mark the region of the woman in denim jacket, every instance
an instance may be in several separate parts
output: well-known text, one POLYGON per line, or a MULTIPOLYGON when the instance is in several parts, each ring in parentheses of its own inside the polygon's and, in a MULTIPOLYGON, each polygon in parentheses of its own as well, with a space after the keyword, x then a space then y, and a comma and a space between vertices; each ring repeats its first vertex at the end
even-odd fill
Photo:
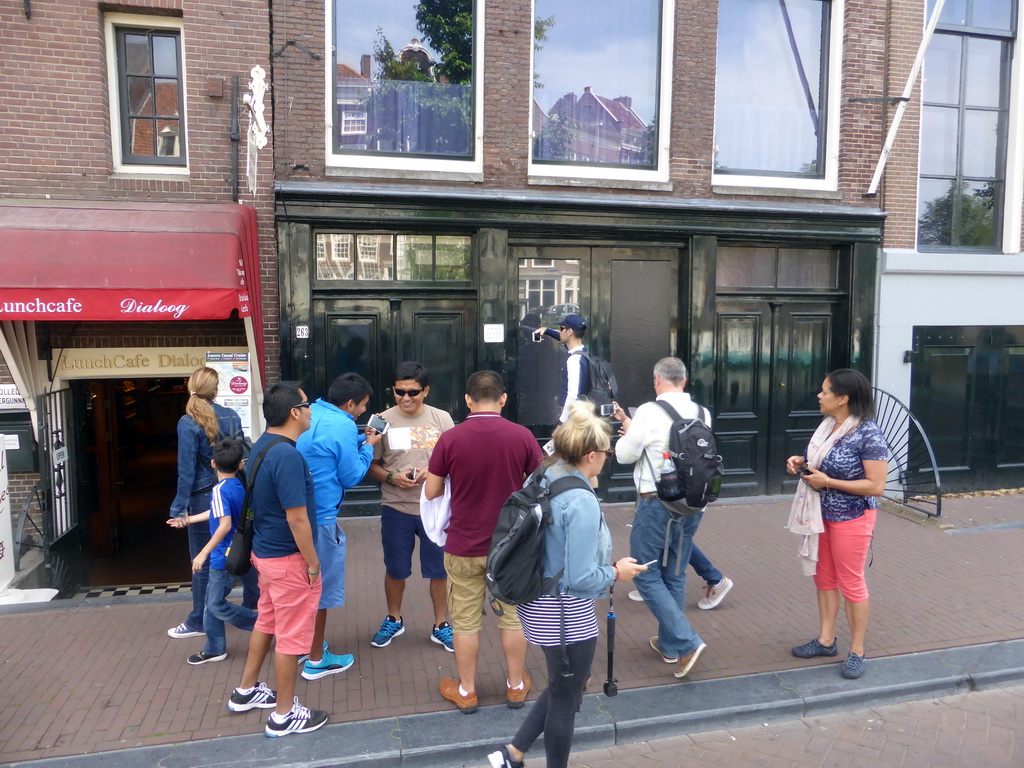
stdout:
MULTIPOLYGON (((236 411, 213 402, 217 394, 219 379, 217 371, 208 367, 199 367, 188 380, 189 400, 177 426, 178 454, 177 464, 178 476, 176 495, 171 505, 169 524, 175 527, 188 527, 189 557, 194 559, 210 539, 209 525, 205 521, 195 521, 190 517, 209 510, 212 490, 218 479, 211 465, 213 445, 222 438, 242 436, 241 420, 236 411)), ((192 610, 184 622, 167 631, 171 637, 184 638, 204 635, 203 620, 209 571, 208 560, 201 570, 192 574, 192 610)), ((254 580, 243 578, 243 604, 255 610, 258 597, 254 580)))
MULTIPOLYGON (((525 754, 542 732, 548 768, 563 768, 568 764, 575 719, 592 666, 598 633, 595 602, 614 581, 629 581, 646 568, 628 556, 611 565, 611 536, 594 492, 576 487, 559 494, 551 499, 552 523, 545 531, 544 576, 550 578, 561 572, 558 587, 559 595, 544 595, 532 602, 517 607, 527 640, 542 647, 547 663, 549 685, 534 705, 511 742, 487 756, 492 768, 519 768, 525 754)), ((593 402, 578 400, 570 405, 568 420, 553 432, 554 454, 544 475, 548 483, 573 473, 589 482, 602 471, 610 451, 610 426, 595 415, 593 402)))

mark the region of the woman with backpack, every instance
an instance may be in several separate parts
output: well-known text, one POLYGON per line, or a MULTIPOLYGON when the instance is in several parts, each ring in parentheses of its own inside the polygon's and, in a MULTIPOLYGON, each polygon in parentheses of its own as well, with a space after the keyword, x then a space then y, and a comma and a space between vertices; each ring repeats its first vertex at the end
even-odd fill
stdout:
MULTIPOLYGON (((186 413, 180 419, 177 426, 178 453, 177 462, 178 477, 176 494, 170 508, 168 524, 174 527, 187 527, 190 559, 194 559, 210 540, 209 524, 205 521, 192 521, 191 516, 210 510, 212 490, 218 479, 211 464, 213 444, 226 437, 239 437, 243 435, 241 419, 234 410, 213 402, 218 392, 219 376, 216 370, 205 366, 196 369, 188 380, 189 399, 186 405, 186 413)), ((201 570, 192 574, 192 610, 185 621, 166 632, 172 638, 187 638, 205 635, 203 622, 210 563, 207 559, 201 570)), ((255 609, 258 598, 258 590, 254 578, 243 578, 243 605, 255 609)))
POLYGON ((878 497, 883 492, 888 471, 888 446, 874 418, 875 410, 870 383, 862 374, 851 369, 838 369, 828 374, 817 397, 820 410, 825 417, 810 440, 804 456, 791 456, 786 463, 787 472, 801 476, 792 506, 788 528, 802 537, 799 554, 806 574, 814 576, 819 614, 819 635, 791 650, 794 656, 807 659, 820 656, 833 657, 838 653, 836 630, 841 592, 851 635, 849 653, 841 667, 842 677, 853 679, 863 676, 866 664, 864 642, 869 618, 868 592, 865 580, 865 563, 877 515, 878 497))
MULTIPOLYGON (((596 648, 598 629, 595 602, 614 581, 628 581, 647 568, 628 556, 610 565, 611 537, 595 493, 576 487, 551 498, 552 523, 545 527, 544 578, 560 575, 557 595, 544 595, 517 608, 528 642, 541 646, 547 661, 548 687, 539 697, 511 742, 487 756, 492 768, 520 768, 526 752, 543 732, 547 768, 564 768, 568 762, 576 713, 580 707, 596 648)), ((547 483, 574 473, 588 482, 602 471, 610 451, 611 431, 607 422, 596 416, 593 403, 579 399, 569 405, 568 418, 552 435, 554 451, 544 475, 547 483)))

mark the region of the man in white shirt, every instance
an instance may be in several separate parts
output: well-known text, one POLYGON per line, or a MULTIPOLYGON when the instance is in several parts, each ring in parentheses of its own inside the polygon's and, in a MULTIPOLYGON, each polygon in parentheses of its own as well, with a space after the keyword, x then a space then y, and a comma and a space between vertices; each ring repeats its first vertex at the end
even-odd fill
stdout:
POLYGON ((560 413, 559 418, 560 423, 567 421, 570 404, 580 397, 588 394, 590 390, 590 366, 588 358, 583 354, 584 350, 583 337, 587 329, 587 324, 584 318, 577 314, 568 314, 562 321, 557 332, 553 329, 539 328, 536 333, 539 341, 542 334, 557 339, 566 346, 568 354, 562 370, 562 381, 559 396, 560 413))
MULTIPOLYGON (((680 679, 689 673, 706 647, 685 616, 684 607, 686 572, 693 546, 693 539, 702 518, 703 510, 684 515, 673 515, 657 497, 655 481, 667 449, 671 419, 657 403, 649 402, 640 406, 632 419, 617 406, 614 418, 622 422, 621 437, 616 445, 616 457, 621 464, 635 463, 633 475, 638 494, 637 505, 630 538, 630 554, 649 568, 634 579, 637 589, 659 623, 658 635, 650 639, 650 644, 666 663, 676 665, 674 676, 680 679), (667 560, 661 562, 667 546, 667 560)), ((673 407, 681 418, 711 418, 685 391, 688 370, 679 358, 665 357, 654 366, 654 389, 658 399, 673 407)))

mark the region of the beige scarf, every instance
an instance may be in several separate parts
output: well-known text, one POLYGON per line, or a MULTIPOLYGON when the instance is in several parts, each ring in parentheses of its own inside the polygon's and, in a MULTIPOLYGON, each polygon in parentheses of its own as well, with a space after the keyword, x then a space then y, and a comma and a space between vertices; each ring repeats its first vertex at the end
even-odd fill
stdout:
MULTIPOLYGON (((797 485, 787 525, 789 531, 802 537, 798 557, 801 561, 804 575, 811 576, 815 574, 818 557, 818 535, 824 531, 820 493, 801 480, 797 485)), ((807 465, 816 470, 820 469, 824 459, 837 441, 850 432, 860 423, 860 419, 850 415, 837 429, 835 417, 827 416, 821 423, 809 441, 807 455, 807 465)))

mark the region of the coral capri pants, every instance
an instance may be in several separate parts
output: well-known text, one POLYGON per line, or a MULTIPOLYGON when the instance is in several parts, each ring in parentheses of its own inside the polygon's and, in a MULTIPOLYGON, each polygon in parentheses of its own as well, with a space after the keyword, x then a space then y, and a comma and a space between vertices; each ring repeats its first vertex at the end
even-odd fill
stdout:
POLYGON ((818 561, 814 578, 817 589, 824 591, 839 589, 848 602, 863 602, 869 598, 865 577, 865 563, 877 516, 877 509, 869 509, 861 516, 852 520, 837 522, 824 521, 824 533, 819 535, 818 561))

